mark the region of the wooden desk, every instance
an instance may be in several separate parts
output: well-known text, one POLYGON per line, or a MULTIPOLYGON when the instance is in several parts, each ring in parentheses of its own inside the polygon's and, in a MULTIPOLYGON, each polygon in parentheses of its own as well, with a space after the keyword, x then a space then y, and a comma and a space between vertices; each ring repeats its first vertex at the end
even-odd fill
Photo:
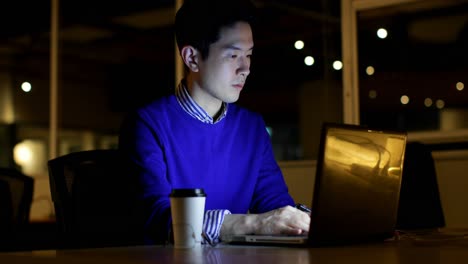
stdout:
POLYGON ((112 248, 70 250, 48 250, 25 252, 0 253, 0 263, 62 263, 66 264, 83 263, 110 263, 114 264, 137 263, 231 263, 239 264, 256 263, 268 264, 273 263, 315 263, 319 264, 328 263, 364 264, 368 263, 403 264, 421 263, 426 264, 468 263, 468 240, 463 243, 442 245, 438 244, 419 245, 406 242, 398 242, 338 247, 308 248, 264 247, 256 246, 231 246, 223 245, 215 247, 205 246, 201 248, 187 250, 161 246, 147 246, 112 248))

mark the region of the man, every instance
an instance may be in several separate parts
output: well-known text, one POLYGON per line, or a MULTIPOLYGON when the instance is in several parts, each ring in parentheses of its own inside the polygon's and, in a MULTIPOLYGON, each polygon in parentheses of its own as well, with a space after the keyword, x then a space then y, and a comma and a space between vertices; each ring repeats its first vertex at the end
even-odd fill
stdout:
POLYGON ((140 109, 127 121, 122 130, 120 146, 133 162, 141 194, 138 198, 142 206, 145 233, 158 242, 166 240, 171 227, 169 194, 172 188, 203 188, 207 195, 204 225, 204 236, 208 243, 218 243, 224 234, 300 234, 308 231, 310 219, 309 215, 293 207, 294 202, 289 194, 281 172, 274 158, 270 140, 263 120, 260 115, 232 104, 237 101, 249 74, 254 44, 252 33, 253 5, 247 1, 186 0, 177 13, 175 25, 177 43, 185 68, 184 78, 177 88, 175 95, 164 97, 140 109))

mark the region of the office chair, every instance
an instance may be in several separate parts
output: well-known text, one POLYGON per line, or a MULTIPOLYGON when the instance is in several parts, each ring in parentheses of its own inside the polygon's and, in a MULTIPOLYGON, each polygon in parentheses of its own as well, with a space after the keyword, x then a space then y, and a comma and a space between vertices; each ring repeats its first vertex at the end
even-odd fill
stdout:
POLYGON ((59 229, 59 238, 62 247, 69 248, 123 246, 140 244, 137 235, 133 233, 132 210, 132 203, 134 195, 134 189, 130 181, 127 163, 118 150, 109 149, 105 150, 95 150, 75 152, 48 161, 51 194, 56 214, 56 218, 59 229))
POLYGON ((402 230, 433 229, 440 228, 445 226, 445 221, 444 214, 440 198, 435 165, 430 148, 426 145, 418 142, 412 142, 407 144, 405 153, 405 157, 403 171, 397 222, 396 228, 402 230))
POLYGON ((27 249, 31 246, 27 236, 29 225, 30 208, 32 203, 34 187, 34 179, 13 168, 0 168, 0 251, 15 251, 27 249))
POLYGON ((29 222, 29 218, 33 195, 34 185, 34 180, 32 177, 25 175, 16 169, 8 168, 0 168, 0 233, 3 234, 8 233, 12 234, 19 231, 23 230, 29 222))

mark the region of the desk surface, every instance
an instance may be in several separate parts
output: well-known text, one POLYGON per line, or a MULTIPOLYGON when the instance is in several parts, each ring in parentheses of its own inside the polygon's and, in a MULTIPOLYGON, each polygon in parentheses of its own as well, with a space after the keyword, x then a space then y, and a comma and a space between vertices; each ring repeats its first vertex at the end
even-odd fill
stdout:
POLYGON ((468 241, 466 240, 461 243, 435 243, 417 244, 413 242, 390 242, 375 244, 336 247, 308 248, 267 247, 259 246, 233 246, 223 245, 215 247, 207 246, 195 249, 175 249, 170 246, 147 246, 68 250, 48 250, 25 252, 0 253, 0 263, 63 263, 67 264, 82 263, 110 263, 114 264, 135 263, 239 263, 243 264, 250 263, 343 263, 351 264, 382 263, 388 264, 419 263, 429 264, 436 263, 468 263, 468 241))

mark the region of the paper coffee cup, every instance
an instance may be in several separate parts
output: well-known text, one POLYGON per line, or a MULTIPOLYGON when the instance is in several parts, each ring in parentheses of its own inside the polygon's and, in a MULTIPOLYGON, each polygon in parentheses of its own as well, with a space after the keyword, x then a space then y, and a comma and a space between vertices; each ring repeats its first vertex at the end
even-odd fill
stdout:
POLYGON ((172 225, 174 238, 174 247, 179 248, 187 248, 200 247, 202 240, 202 231, 205 207, 206 194, 203 189, 173 189, 170 195, 172 221, 172 225))

